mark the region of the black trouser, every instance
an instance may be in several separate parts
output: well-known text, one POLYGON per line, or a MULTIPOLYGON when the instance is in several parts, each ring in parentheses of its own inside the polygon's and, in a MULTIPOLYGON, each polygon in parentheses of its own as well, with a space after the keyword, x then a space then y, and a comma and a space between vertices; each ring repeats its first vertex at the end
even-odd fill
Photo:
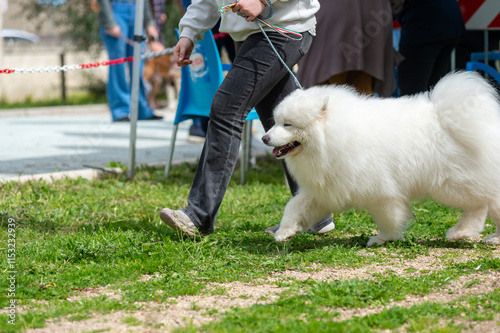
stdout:
POLYGON ((451 55, 452 51, 459 42, 459 38, 436 43, 420 45, 404 46, 400 45, 399 52, 406 58, 398 65, 398 76, 400 92, 401 95, 410 95, 422 92, 427 91, 432 87, 444 76, 451 71, 451 55))

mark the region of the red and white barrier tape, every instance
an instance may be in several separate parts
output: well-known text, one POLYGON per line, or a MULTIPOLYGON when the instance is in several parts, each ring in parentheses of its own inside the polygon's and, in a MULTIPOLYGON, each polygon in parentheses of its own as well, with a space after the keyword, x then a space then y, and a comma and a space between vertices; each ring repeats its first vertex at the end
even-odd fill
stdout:
MULTIPOLYGON (((133 56, 130 57, 122 58, 105 61, 91 63, 71 65, 59 66, 40 67, 36 68, 35 67, 27 68, 0 69, 0 74, 16 74, 37 73, 56 72, 77 70, 100 67, 101 66, 110 66, 127 62, 133 62, 133 56)), ((142 60, 147 60, 164 55, 173 53, 173 48, 167 48, 161 51, 145 53, 141 57, 142 60)))

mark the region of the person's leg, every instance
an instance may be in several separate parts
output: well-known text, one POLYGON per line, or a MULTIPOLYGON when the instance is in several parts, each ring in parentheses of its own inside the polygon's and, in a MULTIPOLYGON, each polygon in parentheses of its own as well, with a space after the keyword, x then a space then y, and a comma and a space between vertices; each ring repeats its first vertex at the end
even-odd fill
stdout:
POLYGON ((440 52, 438 54, 436 58, 434 66, 429 79, 429 87, 435 86, 439 80, 451 71, 451 54, 453 50, 457 45, 460 39, 458 37, 457 39, 453 39, 445 42, 441 44, 440 52))
POLYGON ((195 117, 197 118, 193 118, 191 127, 189 129, 189 135, 187 139, 187 141, 194 143, 203 143, 205 140, 206 135, 208 126, 208 122, 209 118, 207 117, 195 117))
MULTIPOLYGON (((188 199, 188 206, 181 210, 202 233, 213 233, 218 211, 225 193, 238 157, 242 129, 246 118, 251 108, 259 103, 283 78, 289 74, 281 63, 265 38, 260 34, 254 34, 243 43, 230 70, 218 90, 213 100, 211 110, 207 136, 195 177, 188 199)), ((274 46, 283 57, 289 67, 294 66, 310 46, 311 36, 307 34, 301 41, 293 40, 276 33, 268 33, 274 46)), ((264 119, 268 118, 269 114, 258 114, 264 119)))
MULTIPOLYGON (((127 63, 112 65, 108 67, 109 73, 106 88, 107 101, 111 112, 113 121, 129 116, 130 89, 126 73, 127 71, 127 63)), ((127 53, 127 44, 122 38, 115 38, 105 33, 103 28, 101 28, 101 38, 108 53, 109 59, 117 59, 126 57, 127 53)), ((127 15, 127 11, 126 7, 121 5, 123 2, 113 2, 113 11, 116 23, 117 23, 122 31, 128 31, 126 20, 122 17, 127 15)))
POLYGON ((228 35, 223 38, 223 43, 228 55, 230 61, 233 62, 236 55, 235 45, 233 39, 228 35))
POLYGON ((202 130, 206 133, 208 129, 209 117, 202 117, 200 123, 201 121, 201 126, 202 130))
POLYGON ((439 51, 435 44, 425 44, 427 45, 407 46, 400 46, 400 53, 404 56, 404 60, 398 65, 398 77, 401 96, 410 95, 427 91, 429 87, 429 80, 434 67, 435 60, 439 51))

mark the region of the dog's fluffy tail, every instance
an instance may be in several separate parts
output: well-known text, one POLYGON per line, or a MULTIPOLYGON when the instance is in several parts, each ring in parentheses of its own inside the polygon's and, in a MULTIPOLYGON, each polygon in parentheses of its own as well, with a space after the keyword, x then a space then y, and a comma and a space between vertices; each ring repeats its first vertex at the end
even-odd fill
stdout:
POLYGON ((446 76, 438 82, 430 94, 431 102, 435 105, 442 127, 462 146, 478 157, 484 157, 496 159, 496 161, 489 161, 500 163, 500 105, 498 93, 488 82, 477 73, 473 72, 455 72, 446 76))

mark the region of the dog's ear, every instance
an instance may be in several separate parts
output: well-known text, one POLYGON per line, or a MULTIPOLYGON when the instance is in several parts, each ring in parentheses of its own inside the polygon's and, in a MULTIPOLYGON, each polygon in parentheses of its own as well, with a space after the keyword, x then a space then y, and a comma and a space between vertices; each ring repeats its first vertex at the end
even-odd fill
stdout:
POLYGON ((322 116, 326 115, 327 110, 328 108, 329 96, 325 96, 323 100, 322 106, 320 110, 320 115, 322 116))

